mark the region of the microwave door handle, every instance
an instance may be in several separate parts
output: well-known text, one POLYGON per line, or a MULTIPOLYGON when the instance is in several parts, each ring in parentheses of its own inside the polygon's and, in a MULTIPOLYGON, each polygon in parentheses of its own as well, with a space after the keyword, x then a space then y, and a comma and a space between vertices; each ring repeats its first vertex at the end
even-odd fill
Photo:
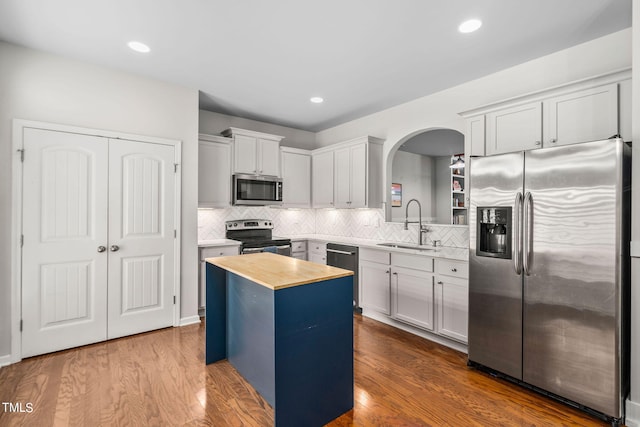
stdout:
POLYGON ((521 192, 516 193, 515 202, 514 229, 513 231, 514 239, 514 249, 513 253, 514 259, 514 268, 517 275, 521 275, 522 271, 522 228, 521 224, 523 205, 523 196, 521 192))

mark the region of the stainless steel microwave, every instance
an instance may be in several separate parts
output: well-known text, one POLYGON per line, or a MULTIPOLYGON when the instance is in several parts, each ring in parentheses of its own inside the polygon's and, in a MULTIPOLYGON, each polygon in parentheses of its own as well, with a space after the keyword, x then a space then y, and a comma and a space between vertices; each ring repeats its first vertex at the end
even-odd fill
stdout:
POLYGON ((274 176, 265 176, 242 174, 235 174, 233 177, 233 205, 251 205, 255 206, 270 205, 282 205, 282 179, 274 176))

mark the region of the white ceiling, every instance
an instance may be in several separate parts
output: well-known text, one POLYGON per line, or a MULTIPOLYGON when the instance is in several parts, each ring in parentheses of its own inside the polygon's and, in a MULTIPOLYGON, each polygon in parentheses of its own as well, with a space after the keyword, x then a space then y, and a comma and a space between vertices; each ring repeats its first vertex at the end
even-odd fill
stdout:
POLYGON ((140 74, 200 90, 200 108, 311 131, 318 131, 491 73, 631 26, 631 0, 334 0, 312 1, 290 0, 1 0, 0 5, 0 39, 6 41, 140 74), (471 17, 478 17, 485 24, 475 34, 462 34, 457 31, 458 24, 471 17), (125 46, 130 39, 145 42, 153 49, 149 54, 134 53, 125 46), (323 96, 324 104, 310 104, 310 96, 323 96))

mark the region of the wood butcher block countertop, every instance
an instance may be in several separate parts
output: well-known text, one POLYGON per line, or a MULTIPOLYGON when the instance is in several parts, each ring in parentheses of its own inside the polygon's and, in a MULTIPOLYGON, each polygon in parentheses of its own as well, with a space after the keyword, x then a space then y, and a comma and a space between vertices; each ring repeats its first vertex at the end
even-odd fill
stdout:
POLYGON ((207 258, 206 261, 212 264, 269 288, 276 290, 353 275, 352 271, 330 266, 323 265, 273 253, 264 252, 252 254, 207 258))

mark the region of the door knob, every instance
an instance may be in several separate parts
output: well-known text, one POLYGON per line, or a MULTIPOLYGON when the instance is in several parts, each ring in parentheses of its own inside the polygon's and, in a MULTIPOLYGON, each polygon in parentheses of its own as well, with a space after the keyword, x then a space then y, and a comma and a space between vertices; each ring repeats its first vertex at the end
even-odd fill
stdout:
POLYGON ((97 251, 97 252, 101 253, 106 251, 106 247, 104 246, 98 246, 97 251))
POLYGON ((120 249, 118 245, 111 245, 110 247, 110 251, 113 252, 115 252, 119 250, 120 249))

